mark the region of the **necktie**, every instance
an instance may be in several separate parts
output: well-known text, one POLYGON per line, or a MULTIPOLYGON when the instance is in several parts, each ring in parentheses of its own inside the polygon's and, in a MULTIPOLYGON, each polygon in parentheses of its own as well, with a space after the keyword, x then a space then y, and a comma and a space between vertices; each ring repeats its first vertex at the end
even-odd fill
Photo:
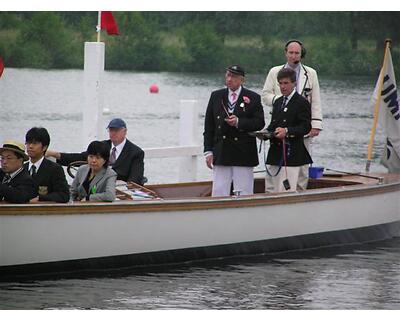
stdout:
POLYGON ((231 97, 232 104, 234 104, 236 102, 237 98, 237 94, 234 92, 232 92, 231 97))
POLYGON ((32 176, 36 175, 36 167, 37 166, 33 165, 31 167, 31 176, 34 177, 32 176))
POLYGON ((7 173, 7 175, 6 173, 3 179, 3 183, 5 184, 8 184, 11 180, 11 175, 7 173))
POLYGON ((112 165, 115 163, 116 159, 116 147, 113 147, 112 150, 109 161, 109 164, 112 165))
POLYGON ((281 109, 282 111, 285 107, 288 99, 286 96, 283 98, 282 107, 281 105, 281 109))

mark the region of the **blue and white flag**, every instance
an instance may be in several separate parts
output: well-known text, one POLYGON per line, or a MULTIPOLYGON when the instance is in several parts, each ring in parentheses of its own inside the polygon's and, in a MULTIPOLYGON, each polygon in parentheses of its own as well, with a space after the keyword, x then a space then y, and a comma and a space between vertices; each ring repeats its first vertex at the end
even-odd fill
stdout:
POLYGON ((388 47, 387 60, 384 64, 385 69, 381 72, 375 87, 374 93, 372 99, 372 103, 375 104, 378 97, 378 91, 380 87, 382 88, 381 92, 379 114, 378 118, 387 138, 385 152, 380 162, 391 172, 400 172, 400 113, 398 96, 394 71, 390 50, 388 47), (382 75, 383 77, 383 86, 380 85, 382 75))

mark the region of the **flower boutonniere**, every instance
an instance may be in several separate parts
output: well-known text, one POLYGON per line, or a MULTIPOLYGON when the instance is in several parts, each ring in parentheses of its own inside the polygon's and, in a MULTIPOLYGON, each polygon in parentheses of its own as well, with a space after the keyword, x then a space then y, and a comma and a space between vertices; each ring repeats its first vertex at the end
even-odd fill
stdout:
POLYGON ((250 102, 250 101, 249 97, 245 96, 243 96, 243 101, 240 105, 240 106, 243 110, 244 112, 245 110, 245 104, 249 104, 250 102))

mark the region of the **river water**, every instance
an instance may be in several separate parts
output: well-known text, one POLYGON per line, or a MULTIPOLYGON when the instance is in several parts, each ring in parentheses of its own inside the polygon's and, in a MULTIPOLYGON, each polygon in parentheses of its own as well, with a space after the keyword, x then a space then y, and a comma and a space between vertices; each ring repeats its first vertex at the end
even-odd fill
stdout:
MULTIPOLYGON (((0 283, 0 309, 400 309, 400 238, 375 244, 270 256, 253 256, 142 271, 125 270, 67 278, 24 282, 0 283)), ((129 139, 144 148, 178 145, 179 111, 180 100, 193 99, 198 101, 200 113, 198 121, 199 143, 201 143, 205 108, 211 91, 223 85, 223 75, 109 72, 105 72, 104 106, 111 111, 102 121, 103 127, 112 117, 121 117, 127 121, 129 139), (149 94, 149 88, 154 83, 160 87, 159 94, 149 94)), ((0 140, 13 139, 24 141, 25 131, 34 126, 45 126, 52 137, 51 148, 62 151, 82 151, 82 128, 83 74, 82 70, 50 71, 22 69, 6 69, 0 81, 0 140)), ((372 121, 370 99, 376 79, 352 77, 344 79, 320 78, 325 129, 313 144, 313 157, 315 165, 339 170, 360 172, 364 170, 372 121)), ((145 174, 151 183, 178 182, 178 159, 145 159, 145 174)), ((378 127, 371 171, 386 171, 379 163, 384 135, 378 127)), ((249 75, 246 86, 260 93, 266 75, 249 75)), ((198 180, 210 179, 211 173, 204 165, 203 159, 198 159, 198 180)), ((269 115, 266 111, 266 119, 269 123, 269 115)), ((256 170, 264 169, 261 164, 256 170)))

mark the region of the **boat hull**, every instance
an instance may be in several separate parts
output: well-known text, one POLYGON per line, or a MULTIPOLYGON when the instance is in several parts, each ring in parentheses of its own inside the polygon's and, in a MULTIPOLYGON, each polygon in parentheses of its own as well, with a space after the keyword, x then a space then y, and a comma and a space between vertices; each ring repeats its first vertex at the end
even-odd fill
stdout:
POLYGON ((32 206, 12 206, 0 212, 0 277, 7 279, 12 275, 23 275, 46 272, 82 271, 109 268, 131 267, 182 262, 250 254, 270 253, 346 244, 351 244, 388 239, 400 235, 400 222, 399 183, 382 185, 364 186, 352 186, 322 190, 309 190, 303 194, 259 195, 251 197, 145 201, 138 203, 93 204, 32 206))

